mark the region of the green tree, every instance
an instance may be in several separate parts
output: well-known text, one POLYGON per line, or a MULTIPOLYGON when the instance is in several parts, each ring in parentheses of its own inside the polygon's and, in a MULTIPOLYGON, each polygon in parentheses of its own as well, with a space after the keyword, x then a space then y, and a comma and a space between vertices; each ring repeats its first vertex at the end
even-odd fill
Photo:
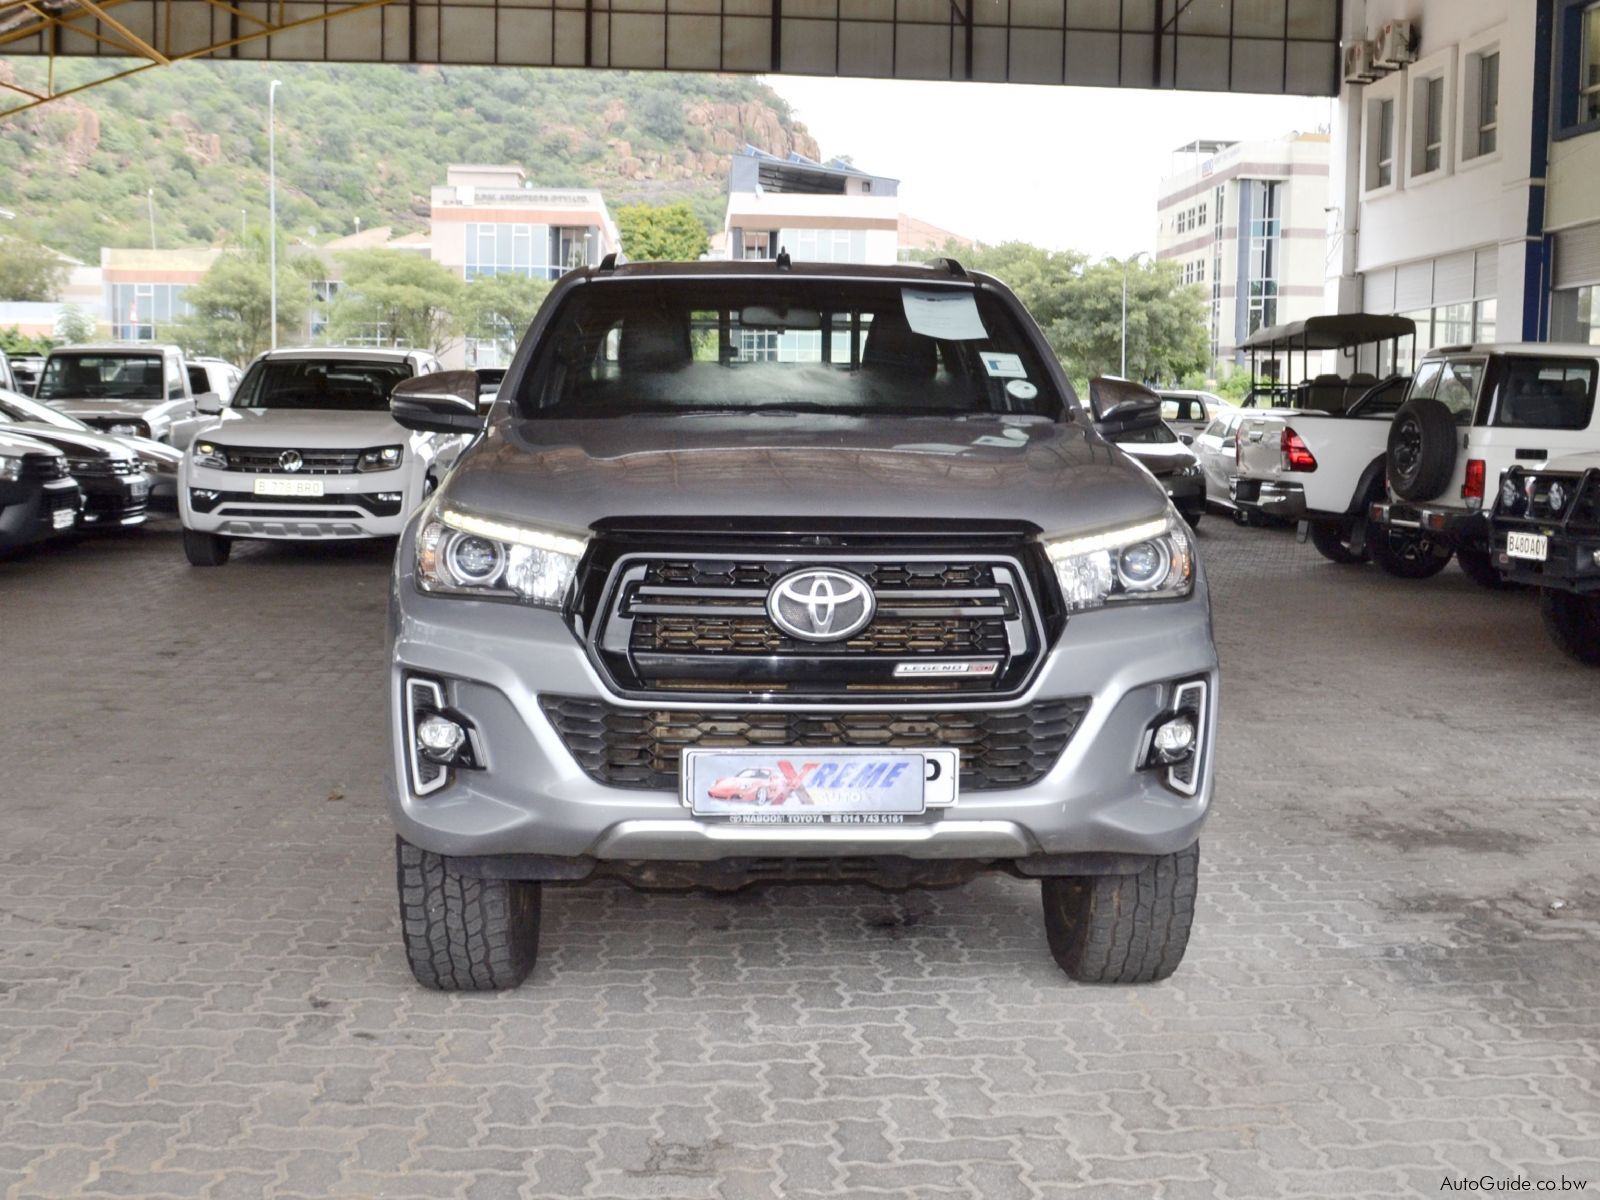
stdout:
POLYGON ((709 244, 708 233, 687 203, 678 203, 664 206, 641 204, 619 208, 615 215, 621 237, 623 251, 631 261, 696 261, 707 251, 709 244))
POLYGON ((0 349, 10 355, 39 354, 47 354, 56 343, 51 338, 40 336, 23 334, 18 326, 0 327, 0 349))
POLYGON ((438 263, 414 253, 383 249, 347 252, 339 257, 343 270, 342 287, 330 311, 330 340, 365 340, 375 335, 388 344, 411 346, 440 353, 461 333, 464 293, 466 286, 452 271, 438 263))
POLYGON ((67 304, 63 309, 56 323, 55 332, 61 343, 67 345, 74 345, 93 341, 97 334, 97 325, 93 317, 82 308, 74 304, 67 304))
MULTIPOLYGON (((269 249, 265 235, 259 233, 220 254, 203 279, 184 292, 192 314, 174 324, 170 334, 192 354, 215 355, 233 363, 245 363, 271 346, 271 279, 269 249)), ((316 269, 311 260, 279 256, 277 315, 280 342, 298 342, 311 300, 310 277, 316 269)))
POLYGON ((550 281, 525 277, 517 274, 498 274, 478 278, 468 283, 463 290, 460 312, 462 328, 467 336, 498 343, 503 356, 509 355, 553 286, 550 281))
POLYGON ((69 264, 56 252, 36 243, 14 238, 0 238, 0 301, 48 302, 57 298, 67 279, 69 264))
MULTIPOLYGON (((1202 288, 1183 285, 1174 262, 1129 263, 1127 270, 1127 377, 1139 380, 1172 382, 1209 365, 1207 306, 1202 288)), ((1076 381, 1099 375, 1121 373, 1123 263, 1107 259, 1079 271, 1066 293, 1062 314, 1046 328, 1050 341, 1076 381)))

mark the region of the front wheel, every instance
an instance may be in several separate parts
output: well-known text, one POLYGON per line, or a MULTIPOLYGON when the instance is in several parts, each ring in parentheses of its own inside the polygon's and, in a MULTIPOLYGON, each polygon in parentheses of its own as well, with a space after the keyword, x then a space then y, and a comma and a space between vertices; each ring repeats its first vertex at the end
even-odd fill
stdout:
POLYGON ((1458 549, 1456 556, 1457 562, 1463 572, 1476 584, 1490 590, 1515 590, 1519 585, 1508 579, 1496 569, 1491 555, 1487 550, 1467 549, 1458 549))
POLYGON ((1354 519, 1347 519, 1335 522, 1318 521, 1310 524, 1309 536, 1314 548, 1325 558, 1332 562, 1343 565, 1355 565, 1367 562, 1372 557, 1365 547, 1359 554, 1350 549, 1350 541, 1354 531, 1354 519))
POLYGON ((1379 527, 1370 531, 1368 541, 1372 559, 1383 571, 1398 578, 1417 580, 1434 577, 1447 566, 1453 555, 1452 550, 1424 534, 1403 530, 1379 527))
POLYGON ((1127 984, 1157 981, 1169 977, 1182 962, 1191 930, 1196 895, 1199 848, 1197 842, 1181 852, 1154 858, 1137 874, 1051 877, 1042 880, 1043 915, 1050 951, 1059 968, 1079 982, 1127 984))
POLYGON ((1540 610, 1548 636, 1561 651, 1579 663, 1590 666, 1600 666, 1600 596, 1585 596, 1543 587, 1540 591, 1540 610))
POLYGON ((537 959, 542 893, 540 883, 482 878, 461 874, 450 860, 396 838, 397 878, 403 939, 412 973, 421 985, 439 991, 482 991, 515 988, 527 975, 537 959))
POLYGON ((224 536, 197 531, 185 528, 182 533, 184 551, 189 564, 200 567, 214 567, 223 565, 228 561, 231 551, 231 539, 224 536))

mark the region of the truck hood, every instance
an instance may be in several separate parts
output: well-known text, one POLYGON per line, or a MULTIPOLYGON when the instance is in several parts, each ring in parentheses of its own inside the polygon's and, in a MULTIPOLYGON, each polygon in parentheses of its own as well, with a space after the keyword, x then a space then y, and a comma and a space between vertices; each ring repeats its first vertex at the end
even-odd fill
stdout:
POLYGON ((124 443, 124 439, 111 435, 70 430, 40 422, 16 422, 0 424, 0 431, 32 438, 54 446, 74 457, 91 458, 130 459, 138 456, 124 443))
POLYGON ((1025 417, 919 418, 861 418, 784 414, 577 420, 501 420, 464 455, 444 485, 444 500, 470 510, 578 533, 607 518, 785 519, 801 524, 821 517, 933 522, 988 520, 1029 524, 1046 533, 1101 529, 1160 516, 1168 502, 1159 484, 1086 426, 1025 417))
POLYGON ((79 418, 94 417, 127 416, 133 418, 143 418, 156 410, 164 410, 181 402, 173 399, 157 400, 112 399, 58 399, 47 401, 50 407, 79 418))
POLYGON ((411 439, 410 433, 395 422, 386 410, 381 411, 227 408, 217 420, 202 429, 201 435, 228 446, 311 447, 322 449, 364 449, 387 445, 404 445, 411 439))

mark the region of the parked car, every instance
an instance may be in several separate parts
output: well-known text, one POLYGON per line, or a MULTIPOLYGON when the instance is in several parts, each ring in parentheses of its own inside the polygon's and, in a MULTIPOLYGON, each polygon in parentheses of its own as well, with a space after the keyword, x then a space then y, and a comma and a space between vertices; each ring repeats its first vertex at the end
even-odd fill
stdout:
POLYGON ((196 432, 221 410, 223 400, 215 393, 192 394, 187 366, 180 348, 143 342, 57 348, 48 355, 34 397, 106 433, 153 438, 181 449, 186 448, 196 432))
POLYGON ((1600 449, 1600 421, 1595 402, 1600 369, 1600 347, 1538 343, 1443 347, 1429 352, 1418 368, 1405 400, 1390 425, 1384 457, 1389 496, 1371 505, 1371 522, 1384 530, 1423 534, 1435 545, 1435 563, 1454 553, 1468 577, 1487 587, 1503 586, 1505 581, 1490 553, 1490 514, 1506 474, 1514 465, 1536 474, 1555 459, 1600 449))
POLYGON ((13 391, 17 390, 17 383, 9 356, 5 350, 0 349, 0 389, 13 391))
POLYGON ((216 393, 223 405, 229 403, 240 381, 242 373, 239 368, 218 357, 201 356, 187 360, 187 373, 192 393, 197 396, 207 393, 216 393))
MULTIPOLYGON (((1197 456, 1164 421, 1144 428, 1110 435, 1109 439, 1147 469, 1163 487, 1173 504, 1192 528, 1197 527, 1206 509, 1206 481, 1197 456)), ((1152 399, 1159 402, 1159 394, 1151 392, 1152 399)))
POLYGON ((1586 665, 1600 666, 1600 450, 1596 451, 1554 459, 1541 469, 1509 468, 1501 482, 1492 520, 1491 545, 1496 566, 1509 582, 1538 587, 1542 618, 1550 638, 1565 654, 1586 665))
POLYGON ((80 487, 67 470, 66 456, 54 447, 23 435, 0 430, 0 555, 74 529, 81 502, 80 487))
POLYGON ((79 484, 83 502, 77 518, 78 528, 125 527, 144 523, 148 511, 151 481, 139 456, 116 436, 98 433, 85 427, 72 428, 68 417, 11 392, 0 390, 0 433, 15 433, 52 446, 66 454, 68 471, 79 484), (29 406, 41 407, 55 420, 39 420, 28 411, 29 406))
POLYGON ((1162 417, 1166 424, 1189 445, 1222 413, 1238 407, 1212 393, 1198 390, 1156 388, 1162 403, 1162 417))
POLYGON ((1249 521, 1252 515, 1236 506, 1232 488, 1232 479, 1237 470, 1239 431, 1245 421, 1282 422, 1293 414, 1288 410, 1258 410, 1240 408, 1224 410, 1194 440, 1192 448, 1203 473, 1207 505, 1231 514, 1236 520, 1249 521))
POLYGON ((393 537, 447 468, 465 440, 462 436, 413 436, 391 418, 388 397, 396 384, 437 369, 437 360, 425 351, 398 349, 318 349, 275 350, 259 356, 246 372, 231 405, 193 443, 180 468, 180 513, 186 557, 195 566, 219 566, 227 561, 234 538, 290 540, 393 537))
POLYGON ((176 512, 178 467, 183 454, 171 446, 141 437, 105 434, 66 414, 18 393, 0 392, 0 422, 10 422, 36 438, 44 428, 94 437, 122 447, 136 455, 149 482, 149 507, 151 511, 176 512))
MULTIPOLYGON (((410 429, 478 435, 401 537, 390 602, 391 797, 404 942, 415 978, 433 989, 513 987, 536 958, 541 886, 608 874, 638 885, 738 887, 759 878, 852 878, 891 888, 999 870, 1041 880, 1045 927, 1054 960, 1074 979, 1130 983, 1166 977, 1180 964, 1192 922, 1199 832, 1212 795, 1217 667, 1207 592, 1190 531, 1159 485, 1097 431, 1039 328, 1004 285, 945 261, 925 267, 804 264, 777 262, 606 264, 567 273, 546 298, 507 374, 484 431, 475 372, 447 372, 399 385, 391 408, 410 429), (707 789, 751 767, 782 775, 787 803, 758 808, 713 799, 707 789)), ((1160 410, 1145 388, 1104 382, 1099 427, 1114 436, 1154 426, 1160 410)))
POLYGON ((12 390, 28 396, 33 396, 42 371, 44 360, 40 355, 24 355, 12 358, 10 366, 13 383, 12 390))

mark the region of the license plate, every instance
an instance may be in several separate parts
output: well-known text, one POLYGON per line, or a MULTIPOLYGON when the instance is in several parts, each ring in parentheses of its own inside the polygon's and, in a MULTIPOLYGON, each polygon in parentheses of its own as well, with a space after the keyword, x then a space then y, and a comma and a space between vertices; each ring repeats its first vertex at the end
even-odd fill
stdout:
POLYGON ((685 750, 682 755, 681 797, 697 816, 723 817, 736 824, 896 824, 929 808, 955 803, 960 756, 955 750, 886 751, 852 748, 813 747, 743 751, 685 750))
POLYGON ((1506 552, 1509 557, 1540 562, 1546 561, 1548 556, 1548 539, 1545 535, 1514 532, 1508 532, 1507 537, 1506 552))
POLYGON ((51 515, 52 528, 58 530, 72 527, 76 519, 76 512, 69 508, 54 510, 51 515))
POLYGON ((254 483, 254 494, 260 496, 282 496, 321 497, 324 493, 322 481, 317 479, 257 479, 254 483))
POLYGON ((133 483, 130 489, 131 496, 135 499, 147 498, 150 488, 148 483, 142 481, 133 483))

